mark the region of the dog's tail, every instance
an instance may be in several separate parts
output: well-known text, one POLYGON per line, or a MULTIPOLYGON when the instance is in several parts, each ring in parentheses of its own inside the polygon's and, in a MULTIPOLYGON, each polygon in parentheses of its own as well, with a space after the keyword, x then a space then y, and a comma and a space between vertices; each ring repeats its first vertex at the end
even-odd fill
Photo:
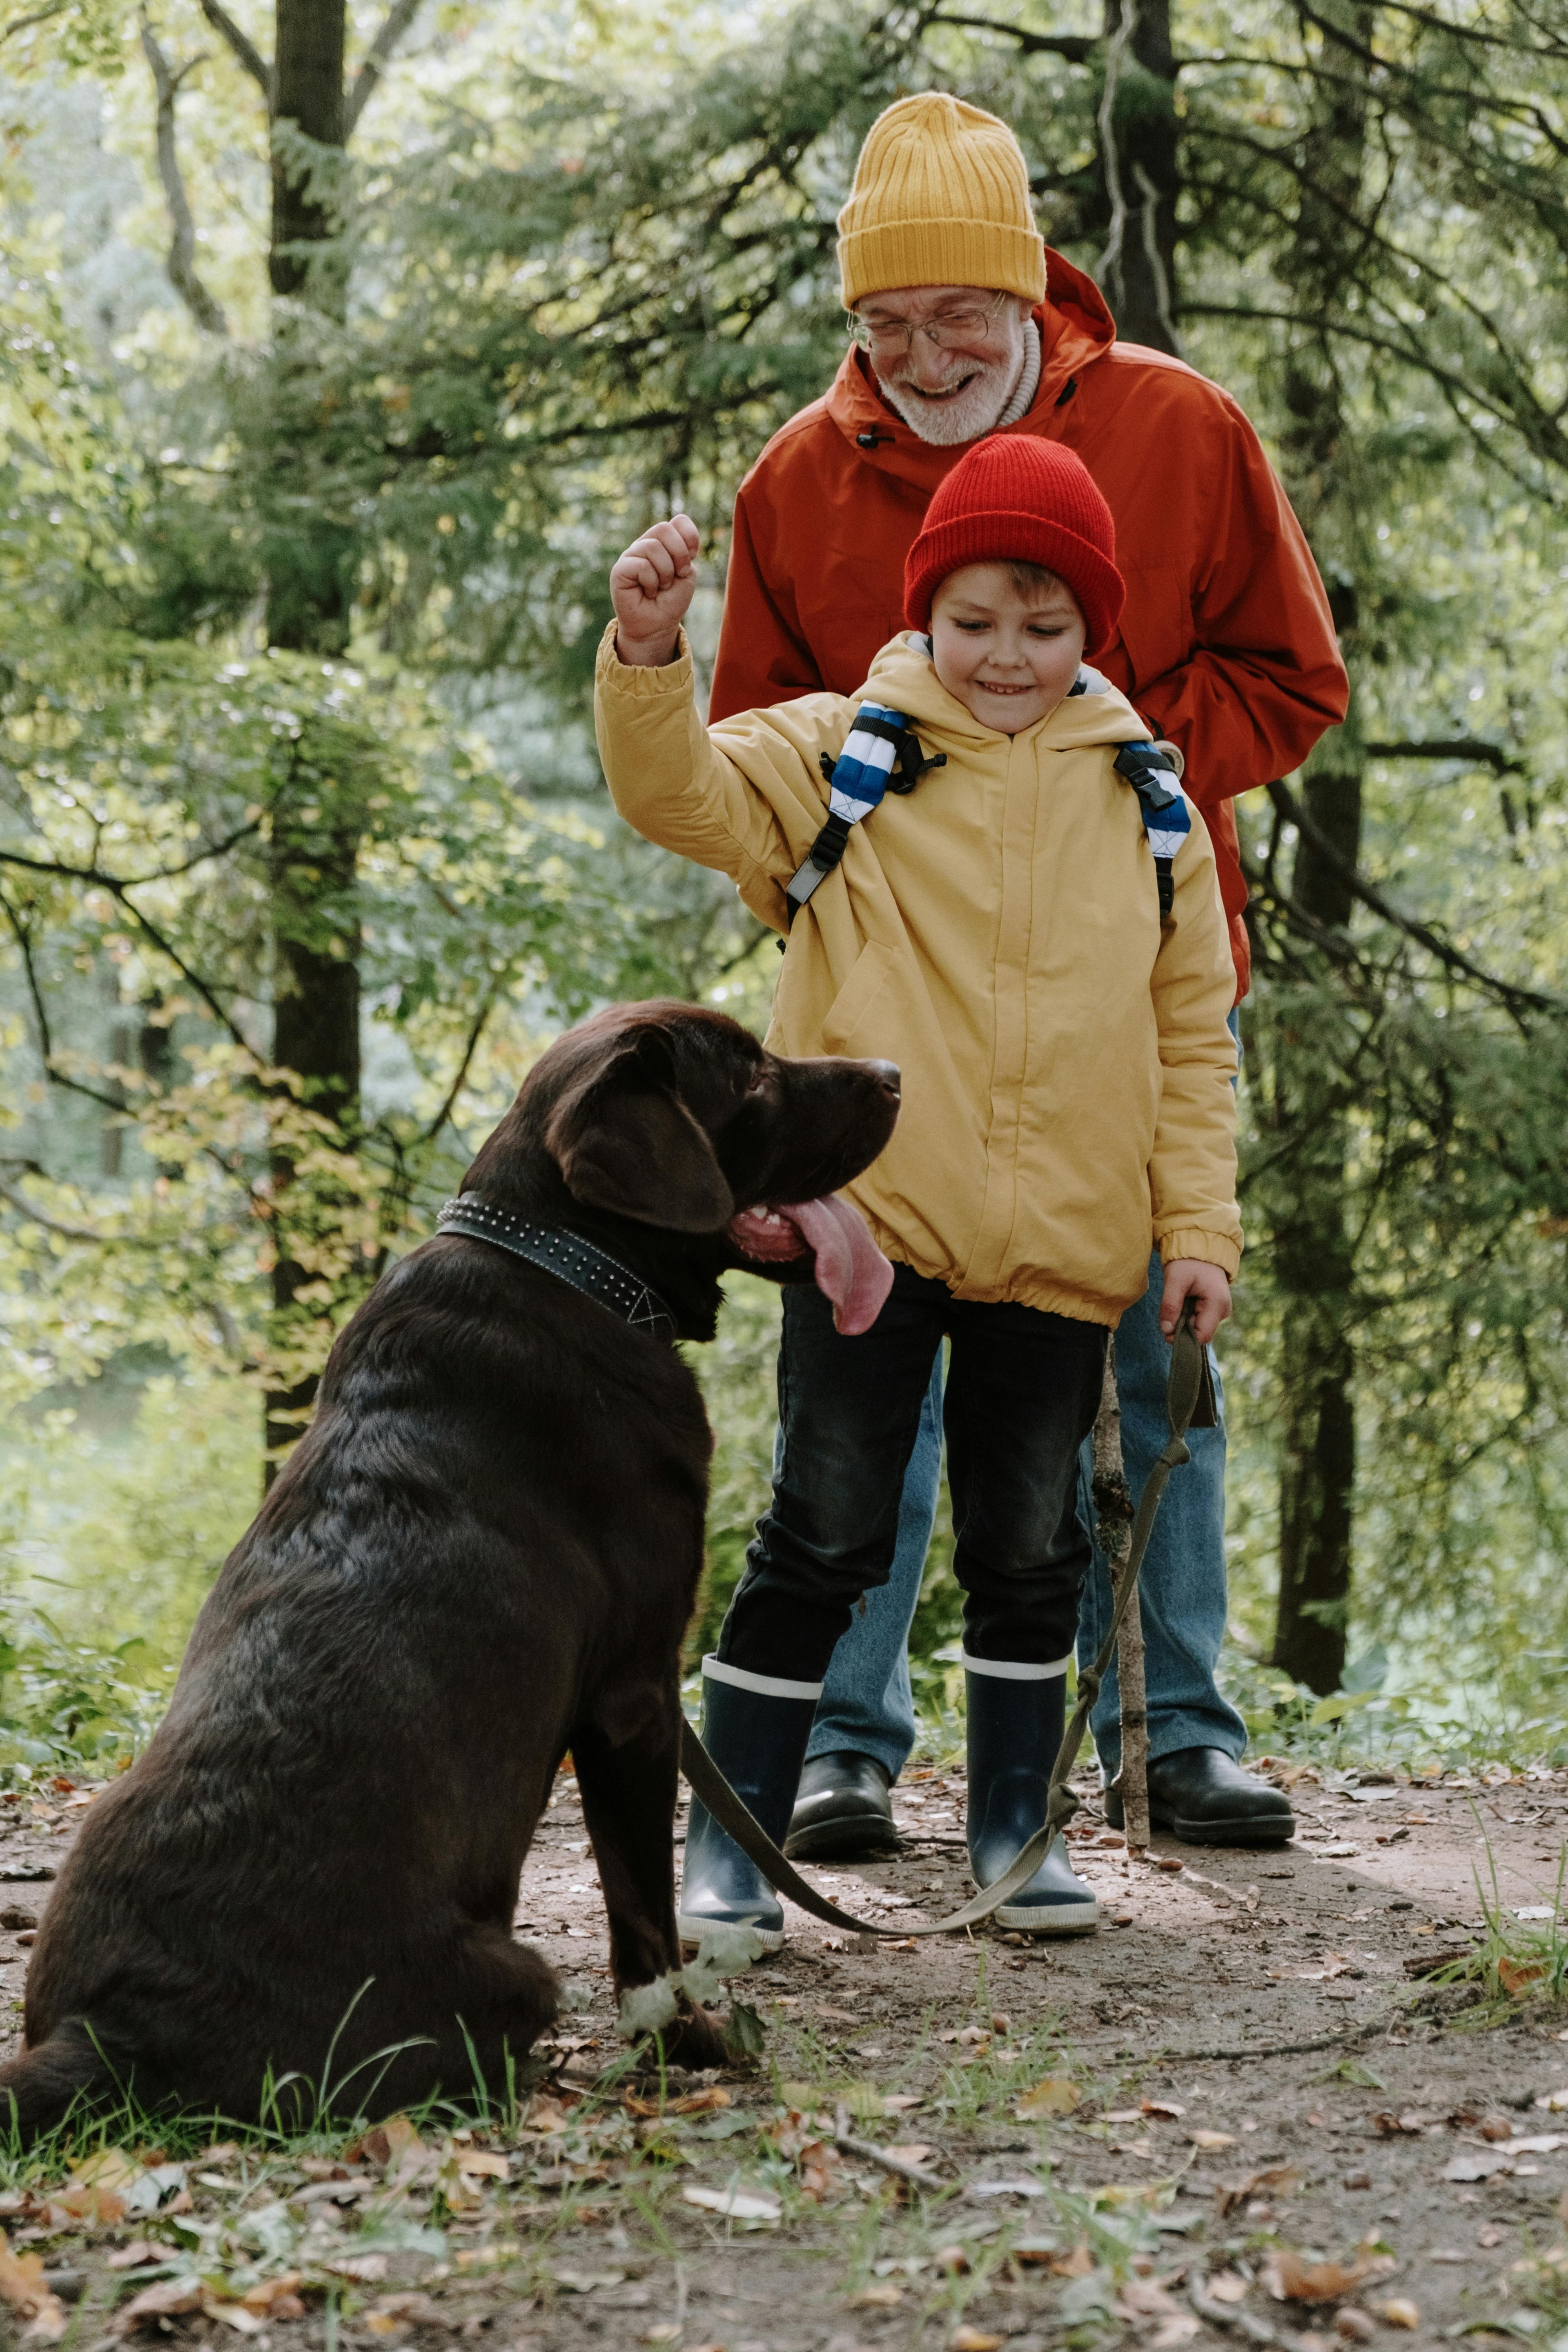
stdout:
POLYGON ((82 2019, 69 2019, 61 2023, 42 2042, 0 2069, 0 2147, 9 2138, 25 2147, 58 2127, 73 2109, 91 2104, 117 2087, 113 2073, 82 2019))

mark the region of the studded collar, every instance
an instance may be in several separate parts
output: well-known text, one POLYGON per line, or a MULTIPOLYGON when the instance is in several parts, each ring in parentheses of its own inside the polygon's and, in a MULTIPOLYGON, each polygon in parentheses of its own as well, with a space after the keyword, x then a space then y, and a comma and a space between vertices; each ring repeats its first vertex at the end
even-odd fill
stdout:
POLYGON ((465 1192, 445 1202, 437 1217, 438 1234, 456 1234, 489 1243, 542 1268, 621 1317, 629 1325, 657 1339, 672 1341, 679 1336, 675 1316, 661 1297, 617 1261, 578 1236, 562 1229, 538 1225, 489 1202, 477 1193, 465 1192))

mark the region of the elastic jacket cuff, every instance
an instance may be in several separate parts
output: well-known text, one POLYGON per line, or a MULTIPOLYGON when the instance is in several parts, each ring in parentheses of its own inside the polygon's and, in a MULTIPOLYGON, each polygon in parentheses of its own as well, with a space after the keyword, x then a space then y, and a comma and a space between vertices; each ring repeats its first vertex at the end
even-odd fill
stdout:
POLYGON ((1241 1249, 1231 1236, 1201 1228, 1181 1228, 1167 1234, 1160 1240, 1161 1263, 1163 1266, 1177 1259, 1194 1259, 1216 1265, 1233 1279, 1240 1267, 1241 1249))
POLYGON ((603 690, 638 698, 690 694, 694 684, 694 672, 689 640, 683 628, 679 631, 676 657, 666 665, 635 665, 623 662, 616 650, 616 624, 612 618, 601 639, 595 664, 595 683, 603 690))

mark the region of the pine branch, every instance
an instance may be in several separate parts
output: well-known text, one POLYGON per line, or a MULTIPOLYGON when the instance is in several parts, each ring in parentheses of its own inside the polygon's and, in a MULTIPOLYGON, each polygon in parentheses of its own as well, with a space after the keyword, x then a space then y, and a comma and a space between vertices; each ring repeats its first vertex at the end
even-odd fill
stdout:
POLYGON ((258 85, 271 111, 274 93, 274 69, 222 5, 222 0, 200 0, 203 14, 212 27, 225 41, 242 68, 258 85))
POLYGON ((152 73, 156 95, 156 136, 159 170, 173 232, 166 264, 168 278, 201 327, 214 334, 227 335, 227 325, 222 308, 205 287, 195 267, 195 228, 178 159, 175 132, 175 104, 181 82, 205 59, 202 52, 176 70, 172 70, 143 9, 141 20, 141 43, 152 73))
POLYGON ((345 101, 345 136, 352 134, 367 102, 374 94, 385 68, 415 21, 424 0, 394 0, 359 68, 345 101))
POLYGON ((1500 1001, 1516 1018, 1526 1010, 1568 1016, 1568 1000, 1517 986, 1481 967, 1432 927, 1405 914, 1342 857, 1333 841, 1319 827, 1289 785, 1278 781, 1266 787, 1276 808, 1334 869, 1355 898, 1367 908, 1433 954, 1446 968, 1467 978, 1500 1001))

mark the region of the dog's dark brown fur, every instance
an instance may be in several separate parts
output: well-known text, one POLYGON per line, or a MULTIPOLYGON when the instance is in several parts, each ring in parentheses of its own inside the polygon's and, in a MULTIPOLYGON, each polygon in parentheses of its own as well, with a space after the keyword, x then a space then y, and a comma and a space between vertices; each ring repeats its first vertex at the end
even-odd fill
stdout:
MULTIPOLYGON (((340 2113, 384 2112, 431 2093, 470 2095, 475 2063, 493 2090, 556 2011, 552 1970, 510 1934, 521 1869, 563 1753, 572 1749, 606 1903, 616 1986, 637 1986, 678 1965, 671 1843, 679 1738, 678 1650, 700 1575, 710 1437, 696 1381, 678 1353, 544 1273, 479 1241, 443 1235, 394 1267, 339 1339, 325 1370, 317 1416, 202 1608, 166 1718, 142 1760, 93 1806, 51 1898, 28 1977, 25 2053, 0 2073, 26 2137, 56 2126, 74 2100, 132 2091, 140 2101, 254 2117, 268 2074, 305 2077, 340 2113)), ((836 1191, 877 1156, 897 1117, 896 1076, 881 1065, 777 1060, 725 1016, 673 1003, 612 1009, 565 1034, 543 1056, 465 1181, 489 1201, 593 1240, 662 1293, 689 1339, 712 1336, 723 1269, 745 1262, 725 1234, 733 1211, 836 1191)), ((710 2064, 721 2054, 712 2021, 684 2014, 670 2055, 710 2064)))

